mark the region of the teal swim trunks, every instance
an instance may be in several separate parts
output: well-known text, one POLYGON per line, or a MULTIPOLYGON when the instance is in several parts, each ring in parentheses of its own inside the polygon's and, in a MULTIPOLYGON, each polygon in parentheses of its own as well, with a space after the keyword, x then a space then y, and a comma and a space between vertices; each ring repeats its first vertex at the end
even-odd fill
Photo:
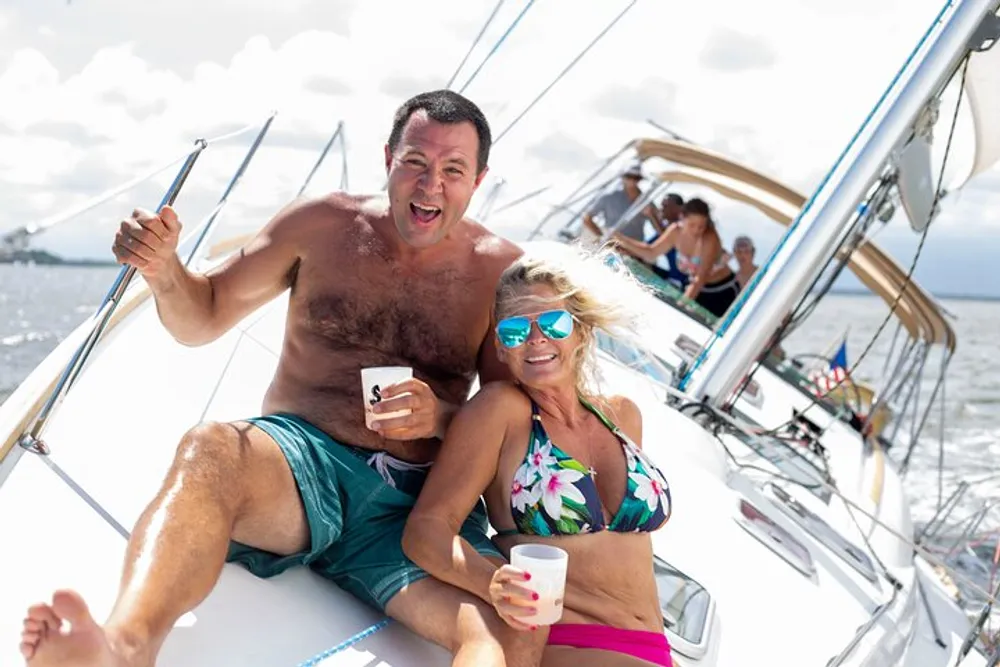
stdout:
MULTIPOLYGON (((406 585, 429 576, 405 556, 401 544, 405 523, 426 478, 429 466, 408 464, 385 454, 341 444, 305 420, 291 414, 276 414, 246 420, 271 436, 283 451, 298 486, 311 533, 311 544, 308 550, 288 556, 280 556, 235 542, 231 543, 227 562, 239 563, 255 575, 264 578, 272 577, 293 566, 307 566, 383 613, 390 599, 406 585)), ((484 505, 481 499, 464 524, 460 533, 480 554, 489 557, 503 558, 487 536, 488 522, 484 505)))

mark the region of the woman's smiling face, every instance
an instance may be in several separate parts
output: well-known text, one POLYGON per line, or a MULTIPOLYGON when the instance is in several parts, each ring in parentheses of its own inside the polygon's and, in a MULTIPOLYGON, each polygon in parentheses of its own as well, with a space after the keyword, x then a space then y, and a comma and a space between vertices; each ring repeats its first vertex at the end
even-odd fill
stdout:
POLYGON ((548 388, 564 385, 576 387, 576 360, 581 342, 580 332, 576 329, 580 322, 575 321, 565 300, 556 298, 558 294, 548 285, 535 285, 526 288, 509 302, 498 326, 497 347, 500 360, 507 365, 515 379, 524 386, 534 388, 548 388), (523 331, 526 318, 530 327, 522 343, 509 348, 504 341, 513 337, 502 336, 505 319, 523 331), (557 337, 568 330, 569 334, 562 338, 557 337), (546 334, 542 329, 548 329, 552 335, 546 334), (557 311, 565 311, 562 316, 557 311), (515 321, 510 318, 522 318, 515 321))

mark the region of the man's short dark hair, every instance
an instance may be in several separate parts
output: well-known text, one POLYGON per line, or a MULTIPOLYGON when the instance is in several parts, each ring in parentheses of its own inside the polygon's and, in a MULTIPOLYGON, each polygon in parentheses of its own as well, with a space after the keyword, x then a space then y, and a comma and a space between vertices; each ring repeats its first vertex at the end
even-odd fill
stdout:
POLYGON ((682 196, 676 193, 668 193, 664 199, 664 204, 668 201, 680 206, 684 206, 684 200, 682 196))
POLYGON ((390 150, 395 152, 401 140, 404 127, 409 119, 415 112, 423 110, 431 120, 444 124, 473 123, 478 137, 477 173, 481 173, 487 166, 492 142, 490 127, 482 111, 470 100, 452 90, 442 89, 419 94, 404 102, 396 111, 388 144, 390 150))

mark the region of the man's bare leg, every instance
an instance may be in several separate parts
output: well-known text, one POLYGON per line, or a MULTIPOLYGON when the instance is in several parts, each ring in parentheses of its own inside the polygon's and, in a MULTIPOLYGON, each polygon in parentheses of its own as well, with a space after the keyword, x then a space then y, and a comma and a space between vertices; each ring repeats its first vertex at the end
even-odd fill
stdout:
POLYGON ((56 593, 51 604, 30 607, 20 646, 29 667, 152 667, 166 636, 178 618, 204 600, 216 584, 228 552, 230 539, 282 555, 294 554, 309 545, 309 529, 292 473, 279 447, 264 432, 245 423, 200 425, 185 434, 160 492, 140 517, 128 543, 118 599, 104 628, 97 624, 78 595, 64 591, 56 593), (73 625, 70 632, 59 631, 64 619, 73 625))
POLYGON ((538 667, 544 647, 544 628, 534 632, 524 632, 513 629, 500 619, 493 608, 471 594, 434 578, 429 577, 408 585, 391 599, 386 607, 386 613, 419 635, 453 652, 453 667, 538 667))

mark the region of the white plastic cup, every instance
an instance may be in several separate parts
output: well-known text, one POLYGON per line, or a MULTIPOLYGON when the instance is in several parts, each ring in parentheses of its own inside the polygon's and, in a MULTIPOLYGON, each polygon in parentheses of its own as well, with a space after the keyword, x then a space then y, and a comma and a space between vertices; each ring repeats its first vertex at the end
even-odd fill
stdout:
POLYGON ((382 414, 376 414, 372 412, 373 406, 382 400, 381 391, 385 387, 413 378, 413 368, 397 366, 379 367, 365 368, 361 370, 361 376, 363 388, 363 395, 366 426, 371 429, 375 421, 410 414, 412 410, 404 409, 382 414))
POLYGON ((538 594, 539 598, 535 604, 537 611, 535 615, 524 618, 529 622, 540 626, 553 624, 561 619, 563 611, 563 603, 568 562, 568 553, 560 548, 539 544, 519 544, 511 549, 511 565, 530 574, 531 578, 522 584, 538 594))

